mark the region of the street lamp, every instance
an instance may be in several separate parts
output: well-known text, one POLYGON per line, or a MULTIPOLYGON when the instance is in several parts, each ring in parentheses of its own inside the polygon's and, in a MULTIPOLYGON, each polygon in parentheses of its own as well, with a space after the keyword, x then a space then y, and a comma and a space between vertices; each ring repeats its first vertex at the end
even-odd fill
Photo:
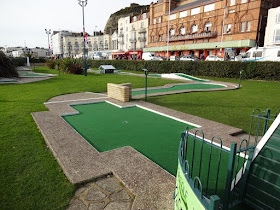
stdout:
POLYGON ((148 71, 150 70, 144 69, 143 70, 145 73, 146 80, 145 81, 145 101, 147 101, 147 81, 148 71))
POLYGON ((87 0, 78 0, 78 4, 82 7, 83 19, 83 31, 84 41, 83 45, 84 47, 83 51, 84 61, 84 75, 87 76, 87 66, 85 52, 85 40, 86 42, 85 37, 86 39, 85 35, 85 31, 84 16, 84 8, 87 4, 87 0))
POLYGON ((47 29, 49 30, 45 29, 45 31, 48 36, 48 48, 49 56, 51 56, 50 53, 50 49, 49 36, 51 33, 51 29, 47 29))
POLYGON ((170 27, 170 4, 171 0, 169 0, 169 8, 168 23, 168 29, 167 34, 168 32, 167 41, 167 51, 166 60, 168 61, 169 46, 169 38, 170 34, 169 36, 170 31, 169 33, 170 27))

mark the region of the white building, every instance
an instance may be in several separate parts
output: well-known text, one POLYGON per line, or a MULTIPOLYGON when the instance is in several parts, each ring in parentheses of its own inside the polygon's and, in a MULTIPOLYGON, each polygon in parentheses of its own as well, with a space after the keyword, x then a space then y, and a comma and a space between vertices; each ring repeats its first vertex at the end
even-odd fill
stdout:
POLYGON ((280 46, 280 7, 275 8, 269 9, 268 14, 267 24, 266 28, 264 44, 264 47, 271 46, 280 46))
POLYGON ((111 41, 112 51, 114 52, 118 51, 118 35, 117 31, 113 31, 115 32, 111 35, 111 41))
POLYGON ((130 49, 128 50, 144 50, 142 49, 146 46, 148 39, 148 30, 149 20, 148 18, 149 14, 145 13, 142 14, 137 16, 135 16, 131 17, 130 26, 130 36, 131 38, 129 39, 130 43, 130 49))
POLYGON ((130 48, 130 43, 129 41, 130 37, 130 33, 129 29, 130 25, 130 16, 125 17, 121 18, 118 21, 118 49, 121 51, 128 51, 130 48))
POLYGON ((63 56, 64 52, 63 43, 63 38, 66 36, 72 35, 74 33, 67 31, 53 31, 53 34, 51 36, 51 47, 53 52, 52 53, 56 55, 58 54, 62 54, 63 56))

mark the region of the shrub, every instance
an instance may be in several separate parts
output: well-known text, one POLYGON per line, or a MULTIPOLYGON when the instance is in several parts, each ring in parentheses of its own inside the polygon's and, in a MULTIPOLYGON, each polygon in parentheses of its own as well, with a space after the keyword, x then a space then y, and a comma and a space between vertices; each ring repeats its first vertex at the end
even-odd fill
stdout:
POLYGON ((56 65, 57 61, 56 63, 56 60, 46 60, 46 65, 51 69, 55 69, 56 65))
POLYGON ((10 78, 14 77, 18 77, 18 73, 16 69, 16 67, 12 61, 12 60, 7 57, 1 50, 0 52, 0 77, 10 78))
POLYGON ((11 60, 15 66, 25 66, 26 62, 26 58, 20 57, 16 57, 18 58, 11 58, 11 60))
POLYGON ((68 73, 75 74, 83 74, 83 66, 82 68, 81 64, 77 63, 75 64, 73 64, 69 67, 68 72, 68 73))
POLYGON ((81 60, 76 59, 72 58, 67 58, 59 60, 59 68, 63 71, 67 73, 70 73, 70 68, 72 65, 81 64, 81 60))

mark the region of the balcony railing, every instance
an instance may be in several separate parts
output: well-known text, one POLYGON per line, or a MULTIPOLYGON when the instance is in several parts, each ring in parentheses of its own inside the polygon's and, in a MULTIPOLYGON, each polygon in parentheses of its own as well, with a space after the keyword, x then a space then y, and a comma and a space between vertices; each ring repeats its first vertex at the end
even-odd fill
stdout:
MULTIPOLYGON (((206 38, 215 37, 217 36, 217 32, 216 31, 213 31, 209 32, 204 32, 192 34, 181 35, 177 36, 171 36, 169 39, 169 41, 178 41, 182 40, 199 39, 206 38)), ((167 41, 167 37, 165 40, 167 41)))
POLYGON ((129 41, 133 43, 138 41, 137 40, 136 38, 135 38, 130 38, 129 41))
POLYGON ((138 40, 141 42, 145 42, 146 41, 146 37, 138 37, 138 40))

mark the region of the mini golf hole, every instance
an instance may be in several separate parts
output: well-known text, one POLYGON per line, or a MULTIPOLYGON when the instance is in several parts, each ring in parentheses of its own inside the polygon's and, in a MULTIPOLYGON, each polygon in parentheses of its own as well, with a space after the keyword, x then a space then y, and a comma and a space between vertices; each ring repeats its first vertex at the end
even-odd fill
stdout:
POLYGON ((125 124, 129 122, 125 121, 122 123, 125 124))

